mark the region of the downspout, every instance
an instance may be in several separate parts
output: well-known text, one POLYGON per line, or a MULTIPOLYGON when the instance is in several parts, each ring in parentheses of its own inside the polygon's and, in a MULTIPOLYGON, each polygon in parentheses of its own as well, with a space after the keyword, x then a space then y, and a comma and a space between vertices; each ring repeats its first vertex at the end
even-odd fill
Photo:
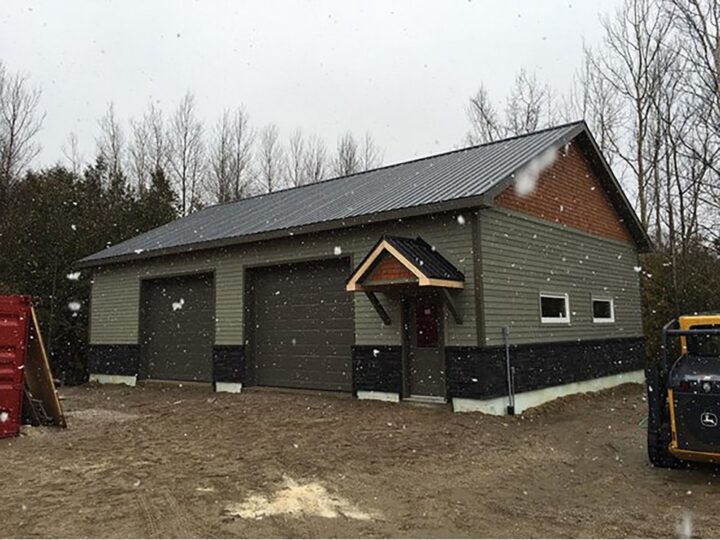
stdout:
POLYGON ((507 411, 507 415, 515 415, 515 403, 514 380, 514 368, 511 363, 510 352, 510 342, 509 338, 510 332, 510 328, 506 326, 502 328, 502 332, 505 348, 506 373, 507 381, 508 400, 507 411))

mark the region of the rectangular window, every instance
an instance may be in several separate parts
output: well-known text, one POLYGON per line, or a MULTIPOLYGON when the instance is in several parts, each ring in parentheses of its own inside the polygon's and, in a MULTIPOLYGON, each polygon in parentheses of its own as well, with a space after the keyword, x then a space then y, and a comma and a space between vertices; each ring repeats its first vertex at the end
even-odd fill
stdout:
POLYGON ((567 294, 540 293, 540 301, 541 323, 570 323, 569 308, 569 300, 567 294))
POLYGON ((592 305, 593 323, 611 323, 615 321, 614 316, 614 302, 612 298, 598 298, 592 297, 592 305))

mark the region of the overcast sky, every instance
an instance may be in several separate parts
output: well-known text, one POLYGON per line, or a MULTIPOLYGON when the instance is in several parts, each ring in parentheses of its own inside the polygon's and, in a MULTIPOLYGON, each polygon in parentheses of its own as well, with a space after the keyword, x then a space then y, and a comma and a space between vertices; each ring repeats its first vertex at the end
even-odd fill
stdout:
POLYGON ((360 134, 369 130, 384 149, 386 164, 457 147, 468 127, 464 109, 468 98, 483 81, 495 99, 504 99, 518 70, 524 67, 562 92, 569 86, 580 61, 583 38, 591 44, 600 40, 599 12, 612 9, 617 1, 576 0, 410 1, 265 1, 245 2, 157 0, 18 1, 2 0, 0 11, 0 57, 11 70, 25 71, 42 90, 42 107, 47 114, 40 139, 43 149, 36 165, 51 164, 61 158, 60 148, 72 131, 78 134, 85 159, 93 155, 98 119, 112 101, 121 119, 141 116, 151 98, 169 113, 186 91, 194 92, 201 117, 211 125, 223 109, 244 105, 255 127, 274 121, 285 136, 297 127, 323 137, 332 148, 339 134, 348 129, 360 134))

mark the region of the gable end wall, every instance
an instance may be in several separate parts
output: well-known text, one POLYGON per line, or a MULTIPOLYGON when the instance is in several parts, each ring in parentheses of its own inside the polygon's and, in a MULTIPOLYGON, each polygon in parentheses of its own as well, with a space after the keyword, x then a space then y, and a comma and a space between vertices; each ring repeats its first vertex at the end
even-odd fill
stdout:
POLYGON ((542 172, 532 193, 522 197, 516 194, 514 186, 510 186, 495 199, 495 206, 524 213, 535 217, 584 231, 594 235, 626 243, 633 244, 632 238, 622 219, 613 206, 601 183, 597 178, 590 163, 576 143, 571 143, 559 150, 554 163, 542 172))

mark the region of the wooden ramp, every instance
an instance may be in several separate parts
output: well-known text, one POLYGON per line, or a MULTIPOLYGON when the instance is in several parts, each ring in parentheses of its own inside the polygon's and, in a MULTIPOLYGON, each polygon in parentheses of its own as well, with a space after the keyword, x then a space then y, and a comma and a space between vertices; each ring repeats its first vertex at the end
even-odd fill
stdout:
POLYGON ((25 372, 25 383, 26 389, 30 394, 25 402, 39 402, 47 415, 50 424, 62 427, 67 427, 61 403, 55 387, 46 350, 34 308, 31 308, 30 338, 26 355, 25 372))

